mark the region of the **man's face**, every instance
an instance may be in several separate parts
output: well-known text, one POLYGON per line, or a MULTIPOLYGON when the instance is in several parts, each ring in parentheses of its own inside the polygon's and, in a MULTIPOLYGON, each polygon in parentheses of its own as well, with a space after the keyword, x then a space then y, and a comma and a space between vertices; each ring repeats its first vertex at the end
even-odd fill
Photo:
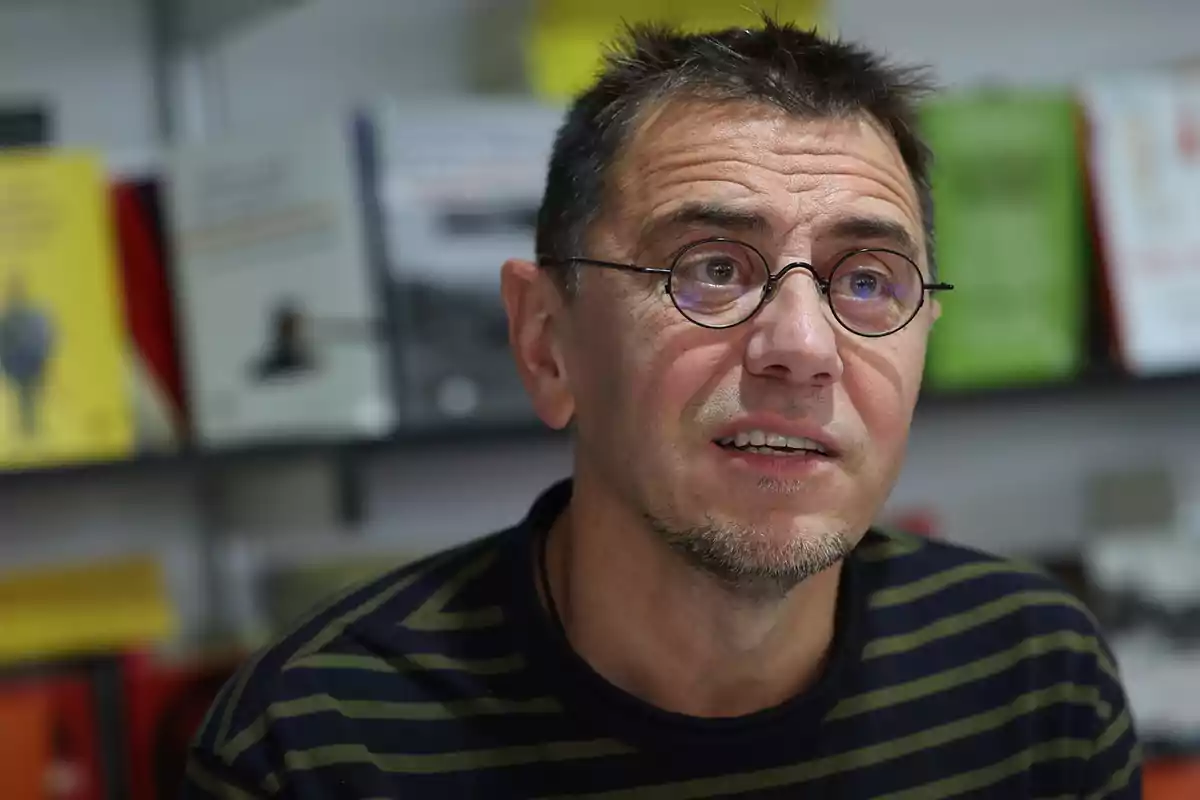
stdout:
MULTIPOLYGON (((731 582, 783 589, 835 563, 860 538, 883 503, 900 469, 923 366, 927 335, 937 310, 928 300, 911 324, 891 336, 865 339, 839 326, 808 271, 792 270, 757 316, 724 331, 698 327, 680 314, 664 289, 663 276, 585 267, 577 294, 566 306, 558 337, 576 426, 579 470, 600 480, 616 501, 632 510, 697 563, 731 582), (817 440, 830 454, 748 452, 728 447, 729 438, 757 432, 817 440)), ((643 121, 614 168, 613 190, 590 238, 587 257, 657 267, 669 266, 677 250, 699 239, 723 235, 750 244, 765 256, 772 272, 800 260, 826 272, 840 254, 866 246, 905 250, 925 270, 920 205, 911 179, 892 140, 866 119, 805 121, 758 104, 679 102, 666 104, 643 121)))

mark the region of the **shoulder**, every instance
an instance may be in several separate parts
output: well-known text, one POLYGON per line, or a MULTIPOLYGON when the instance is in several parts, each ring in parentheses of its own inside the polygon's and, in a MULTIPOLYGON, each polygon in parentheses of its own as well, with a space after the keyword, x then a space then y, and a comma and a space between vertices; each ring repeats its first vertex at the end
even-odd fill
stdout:
POLYGON ((892 685, 889 695, 931 691, 961 713, 977 712, 973 719, 1021 719, 1023 734, 1040 740, 1028 747, 1048 752, 1062 745, 1076 757, 1081 796, 1112 798, 1140 796, 1141 748, 1117 662, 1094 615, 1084 602, 1046 569, 1034 563, 996 556, 963 546, 896 533, 874 531, 857 551, 866 579, 864 603, 871 633, 862 650, 863 661, 884 665, 879 674, 908 687, 892 685))
POLYGON ((321 606, 305 620, 248 659, 220 691, 192 745, 190 779, 214 781, 248 792, 271 794, 279 791, 286 765, 281 754, 333 745, 323 740, 339 727, 329 720, 353 716, 357 703, 410 703, 422 690, 414 681, 403 679, 417 673, 420 665, 451 659, 445 643, 453 638, 454 655, 469 654, 474 642, 454 639, 460 632, 495 629, 503 616, 497 593, 503 591, 499 566, 507 530, 435 554, 355 586, 321 606))
POLYGON ((890 531, 873 530, 856 553, 867 575, 864 604, 880 636, 867 644, 868 650, 879 655, 925 644, 938 645, 941 653, 949 648, 982 654, 1005 644, 1032 652, 1044 647, 1063 648, 1078 653, 1081 667, 1090 661, 1115 675, 1115 667, 1095 617, 1080 597, 1042 566, 1031 561, 999 556, 961 545, 890 531))

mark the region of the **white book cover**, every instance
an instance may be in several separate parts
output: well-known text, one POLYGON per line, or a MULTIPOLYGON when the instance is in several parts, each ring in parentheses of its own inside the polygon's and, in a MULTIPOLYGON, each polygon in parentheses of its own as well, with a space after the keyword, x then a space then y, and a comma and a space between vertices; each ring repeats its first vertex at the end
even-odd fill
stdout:
POLYGON ((473 288, 488 287, 498 291, 500 266, 506 258, 533 258, 535 221, 541 202, 553 141, 566 109, 533 101, 483 100, 379 104, 374 112, 379 145, 379 186, 387 243, 389 267, 395 277, 408 280, 416 276, 443 284, 464 284, 473 288))
POLYGON ((1200 366, 1200 111, 1200 75, 1149 71, 1097 78, 1082 87, 1081 95, 1090 131, 1090 163, 1099 238, 1110 288, 1121 360, 1133 374, 1150 375, 1188 371, 1200 366))
POLYGON ((564 109, 523 99, 404 104, 381 102, 372 109, 378 135, 379 192, 389 277, 393 291, 404 423, 420 426, 449 422, 498 423, 533 420, 532 407, 513 363, 499 287, 501 265, 509 258, 534 258, 536 222, 554 138, 563 119, 564 109))
POLYGON ((391 430, 395 417, 378 249, 371 231, 373 193, 362 141, 369 130, 346 118, 254 138, 224 140, 182 147, 169 156, 166 171, 167 217, 174 246, 175 287, 194 424, 201 444, 220 445, 267 439, 346 437, 372 438, 391 430))

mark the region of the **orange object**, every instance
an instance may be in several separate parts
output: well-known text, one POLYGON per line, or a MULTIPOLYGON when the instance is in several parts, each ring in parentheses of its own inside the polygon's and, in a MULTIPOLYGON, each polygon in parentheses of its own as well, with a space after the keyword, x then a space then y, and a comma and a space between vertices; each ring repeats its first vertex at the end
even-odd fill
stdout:
POLYGON ((0 688, 0 796, 8 800, 46 800, 45 781, 52 754, 52 700, 48 693, 38 687, 0 688))
POLYGON ((1179 760, 1166 760, 1148 761, 1143 771, 1143 796, 1145 800, 1192 800, 1200 797, 1200 759, 1181 759, 1179 760))

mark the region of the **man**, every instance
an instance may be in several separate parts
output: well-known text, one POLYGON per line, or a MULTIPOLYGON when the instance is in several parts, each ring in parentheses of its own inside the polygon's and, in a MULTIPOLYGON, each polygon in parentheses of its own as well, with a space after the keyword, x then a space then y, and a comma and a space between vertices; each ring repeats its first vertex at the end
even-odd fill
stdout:
POLYGON ((1140 797, 1140 754, 1117 672, 1088 612, 1041 573, 964 549, 870 529, 900 469, 939 291, 931 263, 926 152, 913 126, 921 82, 864 51, 767 20, 763 28, 692 36, 651 28, 637 30, 569 113, 552 157, 538 233, 539 264, 511 260, 503 266, 503 291, 517 363, 540 417, 551 427, 574 429, 573 479, 546 491, 519 525, 398 571, 339 600, 247 665, 219 697, 194 748, 185 796, 233 798, 522 797, 1119 798, 1140 797))

